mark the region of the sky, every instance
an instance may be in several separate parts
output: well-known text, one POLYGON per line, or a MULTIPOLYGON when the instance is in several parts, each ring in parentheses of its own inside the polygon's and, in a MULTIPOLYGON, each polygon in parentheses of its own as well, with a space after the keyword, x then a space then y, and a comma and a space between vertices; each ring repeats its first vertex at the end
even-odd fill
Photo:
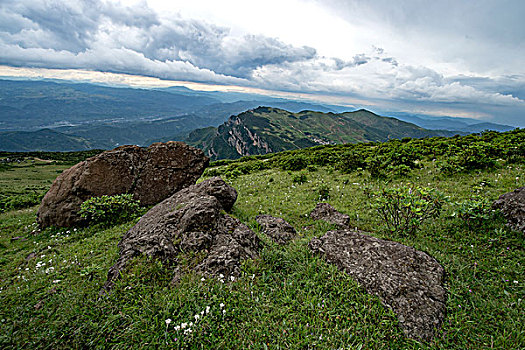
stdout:
POLYGON ((350 109, 367 108, 375 111, 476 118, 480 120, 525 127, 525 0, 431 0, 263 0, 169 0, 0 0, 0 77, 71 79, 137 87, 182 85, 195 89, 246 92, 344 105, 350 109))

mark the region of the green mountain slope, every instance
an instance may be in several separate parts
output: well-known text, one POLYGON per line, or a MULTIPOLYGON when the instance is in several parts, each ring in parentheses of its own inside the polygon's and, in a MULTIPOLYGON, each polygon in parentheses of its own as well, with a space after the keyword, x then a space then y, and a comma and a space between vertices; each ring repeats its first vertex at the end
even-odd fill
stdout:
POLYGON ((88 150, 98 148, 90 141, 81 137, 68 135, 48 129, 44 129, 32 132, 6 132, 0 133, 0 150, 5 151, 71 151, 88 150))
POLYGON ((379 116, 371 112, 363 110, 338 114, 307 111, 292 113, 281 109, 266 107, 260 107, 231 117, 227 122, 217 128, 198 129, 192 132, 186 140, 189 144, 201 148, 213 159, 238 158, 242 156, 261 154, 297 149, 318 145, 351 143, 371 141, 383 141, 408 137, 417 138, 431 136, 451 136, 452 132, 437 130, 428 130, 397 119, 379 116))

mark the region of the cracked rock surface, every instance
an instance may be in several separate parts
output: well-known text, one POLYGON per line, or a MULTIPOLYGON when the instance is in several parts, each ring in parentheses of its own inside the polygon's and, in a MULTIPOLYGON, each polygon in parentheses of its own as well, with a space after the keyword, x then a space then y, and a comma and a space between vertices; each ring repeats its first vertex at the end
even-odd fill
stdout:
POLYGON ((321 220, 326 221, 330 223, 338 225, 341 228, 347 228, 349 224, 350 219, 348 215, 338 212, 334 207, 327 203, 318 203, 311 213, 310 212, 310 217, 315 220, 321 220))
POLYGON ((341 270, 347 273, 361 284, 368 293, 378 296, 383 304, 391 309, 397 315, 400 326, 407 337, 424 341, 430 341, 442 324, 445 314, 446 293, 443 286, 444 280, 444 269, 434 258, 425 253, 399 243, 376 238, 354 230, 338 230, 327 232, 324 236, 312 239, 308 247, 315 253, 319 254, 328 262, 334 264, 341 270))
POLYGON ((521 187, 511 192, 501 195, 498 200, 493 203, 494 208, 500 209, 507 221, 507 225, 514 230, 519 231, 525 234, 525 187, 521 187))
POLYGON ((287 222, 284 219, 267 215, 260 215, 256 217, 256 220, 262 228, 262 232, 269 236, 273 241, 277 243, 282 245, 287 243, 295 237, 297 233, 295 229, 287 222))
POLYGON ((168 142, 166 143, 155 143, 146 149, 135 146, 122 146, 90 158, 66 170, 56 178, 51 187, 44 197, 37 214, 37 220, 41 228, 52 226, 67 227, 84 223, 78 213, 81 205, 87 199, 104 195, 131 194, 144 205, 151 205, 157 203, 183 188, 195 183, 209 163, 209 159, 199 150, 180 142, 168 142))
POLYGON ((158 259, 174 268, 174 283, 185 272, 179 268, 179 259, 183 254, 195 252, 199 259, 190 264, 193 271, 202 275, 217 276, 238 276, 242 260, 257 258, 260 247, 260 242, 256 234, 238 220, 226 214, 232 207, 237 197, 237 192, 220 178, 215 177, 181 190, 155 206, 142 217, 138 223, 127 232, 119 243, 119 258, 109 271, 107 280, 101 293, 109 292, 122 271, 135 256, 145 255, 158 259))

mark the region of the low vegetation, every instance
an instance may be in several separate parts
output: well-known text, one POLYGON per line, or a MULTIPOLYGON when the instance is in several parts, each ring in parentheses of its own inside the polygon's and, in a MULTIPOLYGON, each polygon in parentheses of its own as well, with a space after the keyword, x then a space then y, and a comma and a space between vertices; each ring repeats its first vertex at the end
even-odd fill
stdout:
MULTIPOLYGON (((100 298, 98 293, 105 281, 107 272, 118 256, 117 244, 123 233, 133 226, 137 219, 120 224, 100 225, 74 229, 48 229, 38 233, 35 223, 36 206, 15 210, 10 208, 0 215, 0 348, 77 348, 88 347, 140 348, 367 349, 519 349, 525 346, 524 282, 525 236, 507 228, 500 213, 492 210, 489 204, 501 195, 525 184, 525 131, 517 130, 502 134, 493 132, 456 138, 407 139, 380 143, 316 147, 297 151, 213 163, 203 177, 221 175, 238 190, 239 195, 232 214, 258 232, 257 215, 268 214, 284 218, 298 230, 299 238, 286 246, 278 246, 261 234, 265 246, 259 260, 245 262, 241 277, 212 279, 189 274, 175 287, 170 285, 173 268, 141 257, 126 271, 109 296, 100 298), (369 295, 352 279, 308 251, 307 244, 312 237, 321 235, 336 226, 311 220, 307 215, 320 200, 327 201, 338 210, 350 216, 350 225, 382 238, 394 240, 431 254, 446 270, 447 314, 443 328, 432 343, 424 344, 405 338, 393 313, 383 307, 377 298, 369 295), (388 227, 394 215, 378 213, 378 208, 391 205, 408 206, 402 213, 409 226, 388 227)), ((41 195, 59 172, 70 165, 26 159, 1 173, 2 189, 7 187, 21 195, 29 195, 33 186, 41 195)))

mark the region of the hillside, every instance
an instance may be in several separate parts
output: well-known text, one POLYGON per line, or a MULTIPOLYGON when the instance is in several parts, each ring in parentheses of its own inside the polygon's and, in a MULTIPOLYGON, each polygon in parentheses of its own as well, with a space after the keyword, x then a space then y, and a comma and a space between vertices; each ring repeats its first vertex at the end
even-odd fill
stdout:
POLYGON ((383 117, 365 110, 337 114, 306 111, 295 113, 276 108, 266 107, 259 107, 232 117, 216 129, 206 128, 193 131, 185 141, 194 146, 201 148, 213 159, 232 159, 244 156, 270 153, 328 144, 339 144, 372 141, 383 141, 408 137, 418 138, 432 136, 451 136, 452 132, 424 129, 413 124, 400 121, 394 118, 383 117))
POLYGON ((126 88, 114 88, 82 83, 75 84, 63 82, 59 83, 43 81, 18 81, 0 80, 0 130, 22 130, 27 131, 31 129, 57 127, 63 125, 76 125, 86 123, 91 124, 98 121, 137 120, 144 118, 156 118, 180 115, 199 107, 216 103, 220 101, 208 97, 179 95, 160 91, 126 88))
MULTIPOLYGON (((49 228, 39 232, 35 225, 36 201, 50 186, 54 178, 72 162, 94 154, 0 154, 1 165, 9 158, 11 162, 0 174, 0 348, 5 349, 32 348, 132 348, 140 344, 166 349, 309 349, 522 349, 525 342, 525 317, 523 313, 525 243, 523 233, 508 228, 500 211, 492 211, 491 203, 503 194, 525 185, 524 171, 525 131, 517 130, 502 134, 493 132, 462 137, 394 140, 384 143, 329 145, 213 163, 203 175, 203 179, 219 175, 237 190, 238 197, 230 214, 255 232, 263 243, 259 258, 244 262, 239 276, 220 278, 198 275, 193 272, 192 260, 183 254, 177 266, 187 273, 174 286, 171 282, 176 267, 145 257, 137 257, 125 271, 109 296, 100 297, 99 292, 119 254, 118 242, 137 220, 67 229, 49 228), (427 253, 436 259, 446 272, 446 312, 442 327, 431 342, 423 343, 407 338, 400 328, 397 316, 348 275, 309 250, 309 243, 338 226, 310 218, 308 214, 320 201, 329 203, 339 211, 349 216, 349 227, 356 227, 374 237, 395 241, 427 253), (416 232, 391 231, 378 213, 379 198, 369 194, 393 189, 408 190, 408 199, 416 188, 443 195, 436 198, 442 205, 439 216, 419 222, 416 232), (255 218, 262 214, 282 217, 297 230, 297 238, 285 245, 278 245, 262 232, 255 218)), ((190 252, 189 257, 195 260, 202 259, 201 252, 190 252)))
POLYGON ((67 135, 63 133, 48 129, 41 129, 43 130, 25 132, 21 131, 15 132, 4 132, 0 133, 0 151, 7 151, 16 152, 25 151, 73 151, 88 150, 98 148, 105 148, 94 142, 85 138, 74 135, 67 135))
POLYGON ((175 87, 164 89, 143 89, 121 88, 63 81, 24 81, 0 80, 0 140, 10 137, 16 140, 17 148, 13 148, 14 142, 0 143, 0 150, 21 151, 33 150, 32 136, 41 134, 40 129, 50 129, 69 136, 63 138, 63 147, 61 147, 60 134, 55 134, 51 140, 38 144, 38 150, 57 151, 81 150, 85 149, 84 144, 72 149, 72 139, 83 139, 94 148, 110 149, 122 144, 134 144, 148 147, 152 142, 184 139, 194 129, 221 125, 231 116, 261 105, 269 105, 295 111, 306 109, 324 111, 333 111, 342 108, 335 106, 326 106, 315 104, 248 94, 220 92, 202 92, 180 87, 175 87))

